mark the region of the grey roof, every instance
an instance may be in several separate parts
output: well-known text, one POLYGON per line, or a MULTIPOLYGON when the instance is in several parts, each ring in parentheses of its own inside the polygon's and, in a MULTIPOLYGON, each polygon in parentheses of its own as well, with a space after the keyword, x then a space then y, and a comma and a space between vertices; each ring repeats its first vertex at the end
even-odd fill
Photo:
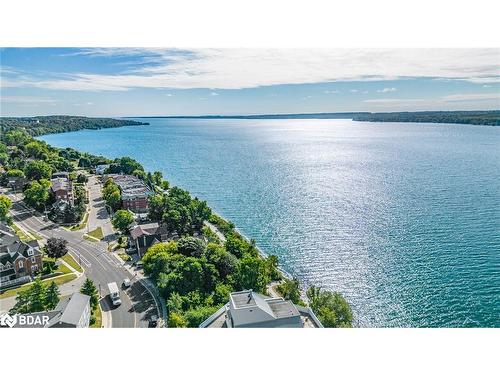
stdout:
POLYGON ((250 290, 245 291, 235 292, 230 294, 230 302, 223 306, 213 314, 200 324, 200 328, 253 327, 265 327, 270 328, 283 327, 324 328, 310 308, 306 307, 297 306, 290 301, 279 298, 268 297, 250 290), (238 314, 243 310, 249 309, 250 311, 255 310, 256 307, 265 313, 265 315, 260 315, 261 319, 243 324, 238 324, 233 319, 236 317, 232 314, 238 314))
POLYGON ((53 323, 50 323, 50 325, 56 324, 63 323, 76 326, 80 320, 83 313, 90 301, 90 297, 75 291, 70 297, 60 301, 55 310, 60 310, 61 314, 55 317, 53 323))
POLYGON ((130 230, 131 237, 135 240, 136 239, 143 236, 154 236, 159 235, 168 234, 168 229, 164 226, 160 226, 158 223, 154 222, 153 223, 149 223, 137 225, 130 230))
POLYGON ((137 197, 146 197, 153 194, 147 185, 141 180, 135 176, 131 175, 111 174, 107 176, 112 179, 116 183, 120 189, 122 195, 122 199, 131 199, 137 197))
POLYGON ((71 191, 72 188, 71 183, 68 179, 57 177, 59 178, 55 178, 51 179, 52 186, 51 187, 52 191, 64 190, 65 191, 71 191))
POLYGON ((278 299, 268 300, 267 303, 271 310, 275 318, 279 318, 295 316, 301 315, 297 309, 294 304, 290 301, 278 299))
POLYGON ((251 291, 243 291, 241 292, 236 292, 231 294, 230 297, 233 301, 234 304, 236 308, 248 307, 252 306, 256 306, 256 303, 255 298, 252 297, 253 292, 251 291))

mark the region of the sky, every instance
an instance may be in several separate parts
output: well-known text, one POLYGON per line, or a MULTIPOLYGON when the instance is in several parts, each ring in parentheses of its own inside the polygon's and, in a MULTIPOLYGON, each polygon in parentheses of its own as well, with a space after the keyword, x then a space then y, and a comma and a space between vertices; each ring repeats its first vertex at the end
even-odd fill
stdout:
POLYGON ((500 109, 500 49, 204 49, 86 48, 4 48, 0 50, 1 82, 1 116, 28 116, 61 114, 91 116, 227 115, 368 111, 377 112, 435 110, 483 110, 500 109))

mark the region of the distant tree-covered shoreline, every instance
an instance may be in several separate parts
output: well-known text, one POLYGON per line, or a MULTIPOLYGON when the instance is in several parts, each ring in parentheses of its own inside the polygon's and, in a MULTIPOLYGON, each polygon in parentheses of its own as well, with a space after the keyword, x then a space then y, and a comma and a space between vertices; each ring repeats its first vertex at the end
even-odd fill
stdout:
POLYGON ((182 119, 247 119, 251 120, 266 119, 351 119, 355 121, 386 122, 450 123, 459 124, 500 126, 500 110, 488 110, 486 111, 430 111, 408 112, 387 112, 383 113, 361 112, 316 113, 272 114, 246 115, 216 115, 194 116, 147 116, 141 118, 159 118, 182 119))
POLYGON ((150 125, 148 123, 122 119, 104 118, 95 118, 76 116, 38 116, 36 117, 0 117, 0 132, 7 132, 11 130, 15 130, 24 129, 29 135, 34 137, 54 133, 59 133, 75 131, 87 129, 96 130, 106 128, 113 128, 125 126, 150 125))
POLYGON ((414 112, 398 112, 376 113, 362 113, 358 114, 353 117, 353 121, 386 122, 405 122, 428 123, 442 123, 465 124, 475 125, 500 126, 500 110, 495 110, 493 111, 436 111, 414 112))

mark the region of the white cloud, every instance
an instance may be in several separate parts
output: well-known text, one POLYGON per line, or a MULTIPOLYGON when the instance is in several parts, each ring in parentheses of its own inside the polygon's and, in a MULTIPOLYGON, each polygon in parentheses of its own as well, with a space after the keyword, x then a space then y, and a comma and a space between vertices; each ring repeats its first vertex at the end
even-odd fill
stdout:
POLYGON ((336 90, 327 90, 323 92, 326 94, 337 94, 341 92, 337 90, 336 90))
POLYGON ((442 101, 448 102, 467 101, 490 100, 500 100, 500 93, 493 93, 489 94, 460 94, 448 95, 441 98, 442 101))
POLYGON ((198 88, 221 89, 236 89, 285 84, 297 84, 342 81, 373 80, 389 80, 404 77, 424 77, 465 80, 483 84, 500 81, 499 49, 474 49, 473 53, 468 49, 320 49, 316 50, 300 49, 200 49, 187 51, 158 49, 88 49, 75 53, 86 56, 133 56, 136 61, 134 69, 122 74, 98 74, 80 73, 60 75, 58 79, 40 79, 24 75, 2 79, 2 87, 35 87, 62 90, 98 91, 107 90, 127 90, 135 88, 164 88, 179 89, 198 88))
POLYGON ((396 92, 397 90, 396 88, 392 87, 390 88, 385 88, 378 90, 376 91, 380 93, 396 92))
POLYGON ((493 86, 489 85, 486 85, 486 84, 481 87, 486 88, 490 88, 493 86))
POLYGON ((54 104, 60 101, 57 100, 52 98, 47 97, 25 96, 1 96, 0 98, 1 102, 9 103, 22 104, 54 104))
POLYGON ((390 104, 394 103, 397 104, 408 103, 406 104, 416 103, 420 103, 424 101, 424 99, 368 99, 363 101, 363 102, 368 103, 390 104))
POLYGON ((352 93, 356 93, 360 90, 355 89, 351 89, 351 90, 348 91, 352 93))
POLYGON ((217 96, 220 95, 216 92, 211 92, 210 95, 213 96, 217 96))

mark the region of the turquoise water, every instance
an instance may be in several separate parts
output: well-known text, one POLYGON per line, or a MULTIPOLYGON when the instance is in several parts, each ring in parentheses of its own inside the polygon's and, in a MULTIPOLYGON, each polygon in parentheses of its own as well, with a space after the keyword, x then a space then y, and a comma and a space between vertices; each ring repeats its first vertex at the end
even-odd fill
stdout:
POLYGON ((342 292, 351 303, 359 326, 392 327, 474 327, 479 326, 500 327, 500 128, 462 125, 379 123, 365 123, 346 120, 253 120, 147 119, 152 125, 50 135, 40 138, 57 147, 69 147, 113 158, 128 155, 138 160, 149 170, 161 170, 166 178, 208 202, 218 213, 234 222, 243 234, 254 239, 264 252, 278 255, 283 268, 307 285, 314 284, 342 292))

